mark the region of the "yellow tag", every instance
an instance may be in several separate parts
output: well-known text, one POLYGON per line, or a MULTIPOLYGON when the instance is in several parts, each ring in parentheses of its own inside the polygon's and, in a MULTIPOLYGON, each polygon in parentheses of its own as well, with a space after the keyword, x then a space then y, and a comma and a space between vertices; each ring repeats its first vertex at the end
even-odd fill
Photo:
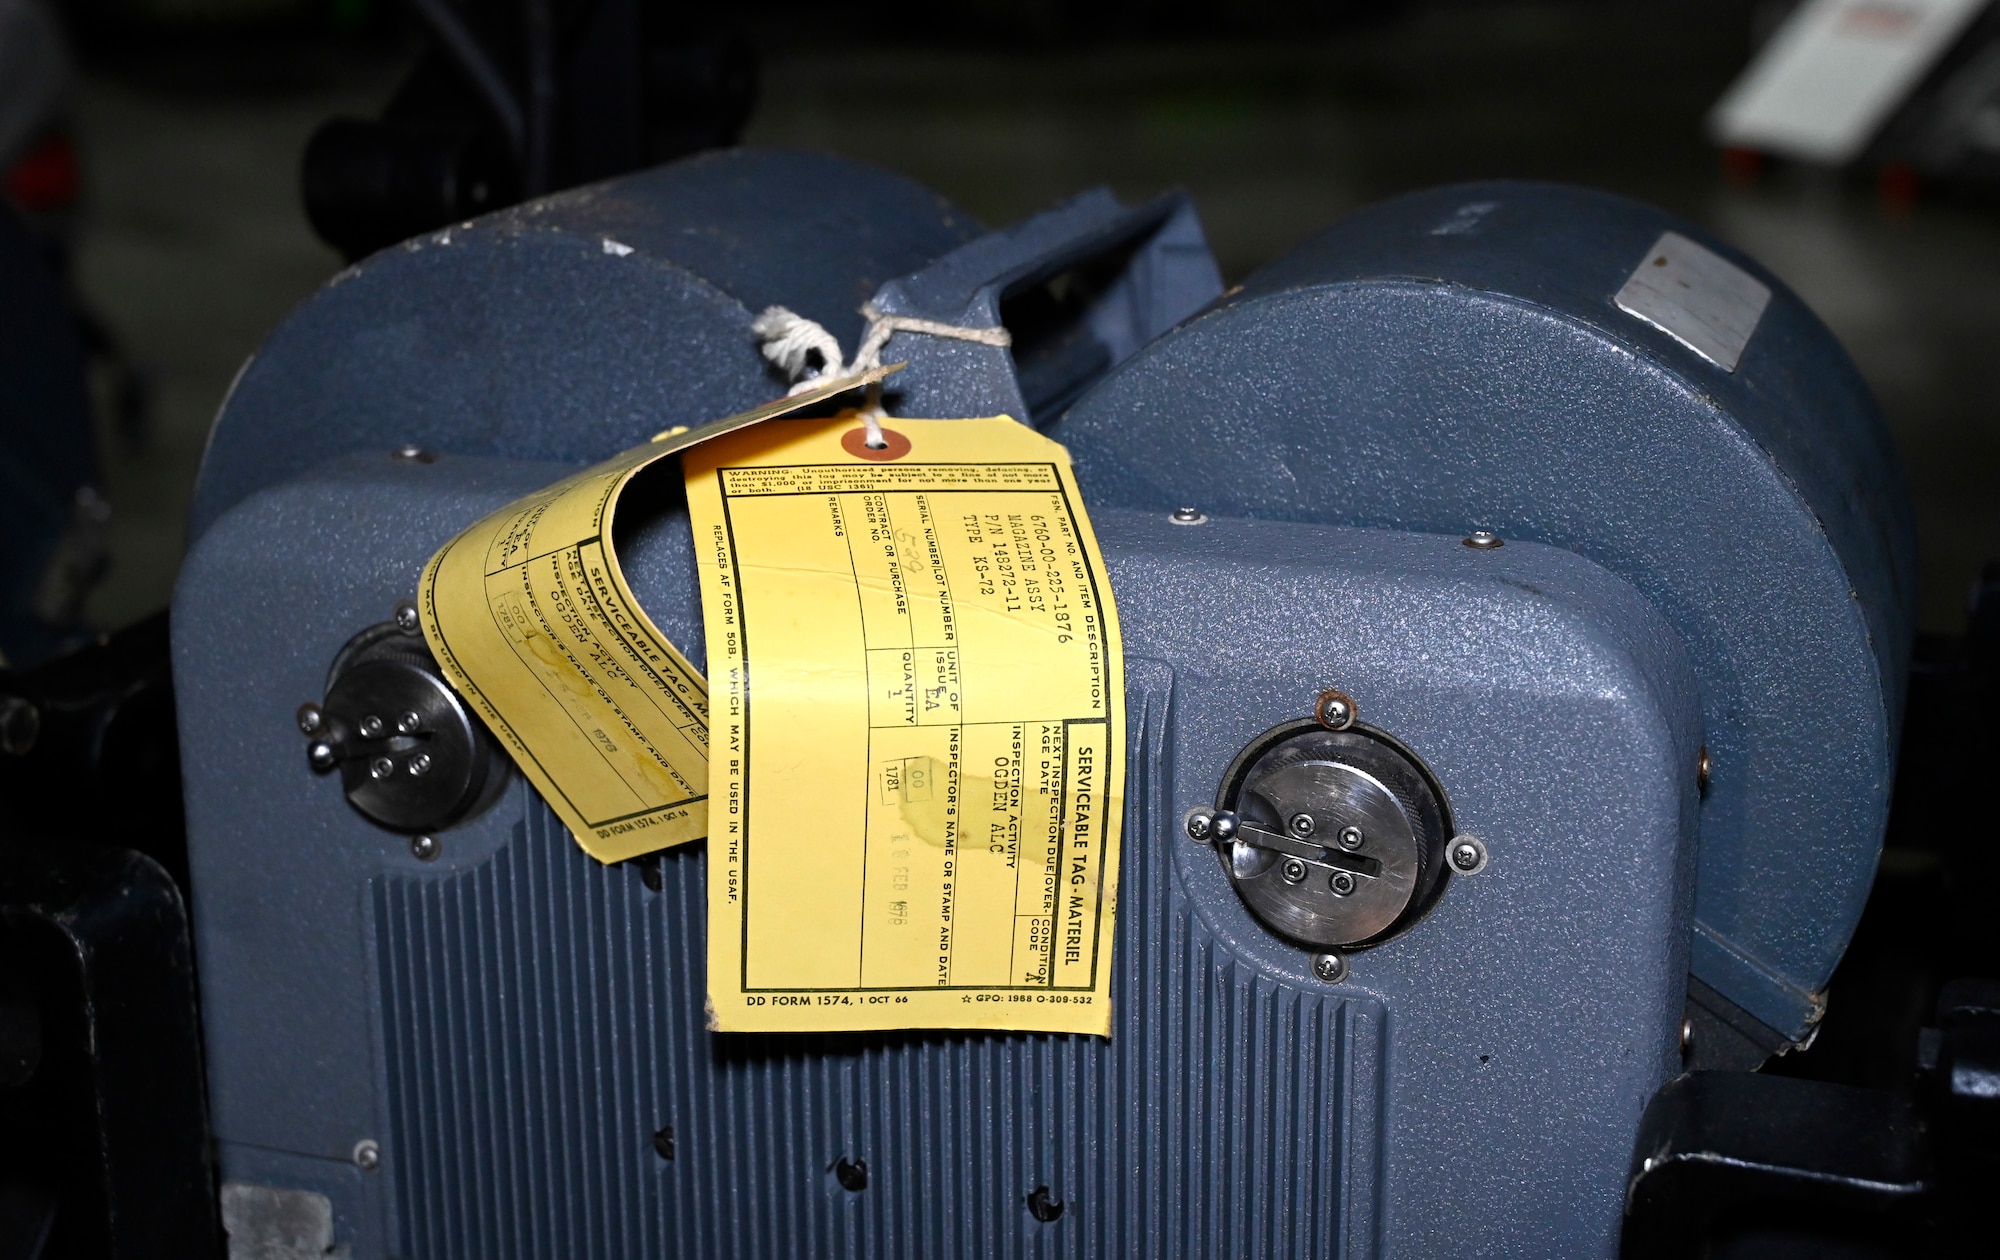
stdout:
POLYGON ((889 449, 869 451, 855 419, 782 421, 708 443, 684 458, 715 696, 716 817, 708 848, 710 1019, 717 1031, 790 1031, 957 1027, 1107 1034, 1124 766, 1122 651, 1104 565, 1063 448, 1011 419, 887 421, 889 449))
POLYGON ((697 429, 668 433, 495 512, 462 533, 433 557, 421 577, 418 601, 425 638, 450 682, 470 701, 587 853, 607 864, 700 838, 707 831, 707 683, 636 604, 610 544, 613 514, 622 489, 641 469, 704 441, 807 406, 887 375, 894 367, 847 378, 697 429))

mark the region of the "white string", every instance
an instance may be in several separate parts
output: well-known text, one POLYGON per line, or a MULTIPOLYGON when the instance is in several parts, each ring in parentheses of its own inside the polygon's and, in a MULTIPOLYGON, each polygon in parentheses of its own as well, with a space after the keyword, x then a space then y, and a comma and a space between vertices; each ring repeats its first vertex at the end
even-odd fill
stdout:
MULTIPOLYGON (((792 379, 791 396, 812 388, 820 379, 849 375, 881 366, 882 353, 891 337, 900 332, 917 333, 1003 348, 1011 345, 1011 336, 1005 327, 974 328, 907 316, 881 314, 870 302, 859 311, 869 321, 852 364, 844 362, 837 340, 824 327, 781 306, 766 307, 753 321, 751 330, 761 338, 763 355, 792 379), (815 351, 820 361, 816 368, 811 361, 815 351)), ((866 430, 865 444, 872 450, 887 446, 881 426, 880 388, 878 383, 869 386, 866 405, 859 413, 866 430)))
POLYGON ((861 307, 860 312, 869 322, 851 370, 858 371, 880 366, 882 351, 891 337, 898 332, 910 332, 1003 348, 1011 346, 1011 335, 1005 327, 979 328, 955 325, 915 317, 881 314, 871 302, 861 307))
POLYGON ((772 306, 764 309, 753 321, 751 329, 762 341, 762 354, 795 382, 788 394, 796 394, 812 388, 819 376, 837 377, 844 375, 842 354, 837 340, 819 323, 799 316, 783 306, 772 306), (810 360, 815 351, 821 362, 815 367, 810 360))
POLYGON ((864 405, 858 412, 865 428, 864 447, 875 450, 885 449, 888 444, 881 425, 885 412, 881 402, 881 381, 871 381, 867 388, 864 405))

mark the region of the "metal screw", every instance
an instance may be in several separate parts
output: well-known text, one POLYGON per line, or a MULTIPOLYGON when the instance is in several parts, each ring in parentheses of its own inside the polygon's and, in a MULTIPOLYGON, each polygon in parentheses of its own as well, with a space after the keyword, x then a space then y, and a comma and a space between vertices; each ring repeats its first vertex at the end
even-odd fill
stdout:
POLYGON ((417 733, 422 727, 422 718, 420 714, 414 711, 406 711, 397 718, 396 728, 399 733, 408 735, 417 733))
POLYGON ((414 634, 419 632, 421 623, 418 609, 413 602, 405 600, 397 604, 394 613, 394 622, 403 633, 414 634))
POLYGON ((1191 840, 1202 843, 1211 841, 1213 830, 1213 814, 1208 810, 1198 807, 1189 811, 1184 818, 1185 833, 1191 840))
POLYGON ((1449 848, 1449 860, 1454 870, 1463 875, 1476 875, 1484 869, 1488 860, 1488 854, 1483 842, 1476 837, 1462 834, 1451 842, 1449 848))
POLYGON ((1233 812, 1221 811, 1214 815, 1211 822, 1211 832, 1215 840, 1228 843, 1233 840, 1238 831, 1238 818, 1233 812))
POLYGON ((1687 1056, 1692 1050, 1694 1046, 1695 1030, 1691 1016, 1684 1016, 1680 1032, 1680 1050, 1683 1057, 1687 1056))
POLYGON ((1308 813, 1301 812, 1292 816, 1289 822, 1290 829, 1297 835, 1301 837, 1307 837, 1312 835, 1316 826, 1315 819, 1308 813))
POLYGON ((1040 1223, 1051 1223, 1059 1219, 1065 1209, 1065 1203, 1054 1197, 1048 1187, 1040 1185, 1026 1197, 1026 1205, 1031 1216, 1040 1223))
POLYGON ((1348 975, 1348 965, 1344 957, 1337 953, 1324 953, 1315 956, 1311 963, 1313 973, 1319 980, 1330 984, 1340 982, 1348 975))
POLYGON ((372 1172, 380 1167, 380 1152, 379 1145, 374 1139, 363 1139, 354 1146, 351 1157, 354 1164, 362 1170, 372 1172))
POLYGON ((410 837, 409 845, 412 856, 421 861, 429 862, 435 860, 441 853, 441 844, 434 836, 427 834, 421 834, 410 837))
POLYGON ((1315 718, 1329 730, 1340 731, 1352 727, 1358 716, 1358 707, 1350 696, 1336 689, 1328 689, 1320 693, 1315 706, 1315 718))
POLYGON ((1364 839, 1363 834, 1358 827, 1351 825, 1341 829, 1338 835, 1338 842, 1343 849, 1354 850, 1361 848, 1364 839))
POLYGON ((380 738, 384 733, 386 728, 383 720, 380 716, 373 714, 366 714, 358 722, 359 733, 365 738, 371 739, 380 738))
POLYGON ((409 758, 408 765, 409 773, 414 776, 424 776, 432 766, 432 759, 428 753, 418 752, 409 758))
POLYGON ((1346 896, 1352 894, 1356 886, 1355 877, 1348 871, 1337 871, 1332 874, 1329 881, 1331 890, 1338 896, 1346 896))
POLYGON ((1170 515, 1169 520, 1173 523, 1179 525, 1198 525, 1206 523, 1208 519, 1198 508, 1185 506, 1175 509, 1170 515))
POLYGON ((41 712, 34 703, 20 696, 8 696, 0 700, 0 750, 12 756, 25 756, 33 749, 39 737, 41 722, 41 712))
POLYGON ((308 747, 308 756, 309 764, 315 771, 324 772, 331 770, 337 764, 337 755, 333 747, 325 741, 318 741, 308 747))
POLYGON ((373 759, 370 765, 371 776, 376 779, 385 779, 394 773, 395 766, 392 759, 386 756, 373 759))
POLYGON ((296 715, 297 726, 302 735, 311 736, 319 734, 325 724, 324 714, 319 705, 308 702, 299 706, 296 715))
POLYGON ((434 462, 436 458, 435 454, 424 449, 414 444, 405 444, 395 449, 392 453, 394 458, 398 460, 428 464, 434 462))
POLYGON ((1306 878, 1307 870, 1305 863, 1296 857, 1286 857, 1282 863, 1281 872, 1283 879, 1289 884, 1299 884, 1306 878))
POLYGON ((1711 764, 1709 752, 1704 744, 1699 750, 1697 771, 1698 791, 1705 793, 1709 784, 1711 773, 1711 764))
POLYGON ((1482 529, 1473 531, 1462 540, 1464 546, 1478 550, 1489 550, 1498 548, 1504 545, 1504 541, 1494 532, 1482 529))

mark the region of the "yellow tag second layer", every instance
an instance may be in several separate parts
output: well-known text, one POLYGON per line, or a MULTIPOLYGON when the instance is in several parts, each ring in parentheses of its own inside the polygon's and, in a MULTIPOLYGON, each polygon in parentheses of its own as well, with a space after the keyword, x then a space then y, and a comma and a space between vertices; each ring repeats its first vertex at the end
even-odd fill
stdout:
POLYGON ((420 578, 418 603, 424 635, 447 679, 471 702, 530 781, 590 855, 607 864, 701 838, 707 833, 708 777, 707 683, 636 603, 611 545, 612 521, 620 494, 638 472, 702 442, 817 403, 896 370, 890 367, 835 381, 693 430, 671 431, 510 505, 469 527, 431 559, 420 578))
POLYGON ((1122 655, 1109 584, 1064 449, 1024 426, 1002 418, 946 421, 891 420, 888 459, 862 445, 856 420, 776 421, 707 443, 684 456, 706 622, 712 695, 709 968, 710 1026, 726 1032, 965 1027, 1107 1034, 1124 763, 1122 655))

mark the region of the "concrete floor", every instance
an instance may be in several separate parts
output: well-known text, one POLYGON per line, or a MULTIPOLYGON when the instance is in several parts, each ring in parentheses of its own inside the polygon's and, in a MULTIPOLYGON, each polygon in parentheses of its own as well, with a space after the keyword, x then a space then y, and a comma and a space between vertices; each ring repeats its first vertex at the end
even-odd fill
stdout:
MULTIPOLYGON (((1594 184, 1655 201, 1700 220, 1764 261, 1800 291, 1845 341, 1877 393, 1899 441, 1918 507, 1923 546, 1922 620, 1927 629, 1958 629, 1969 582, 2000 548, 2000 215, 1924 201, 1906 212, 1881 207, 1870 190, 1804 172, 1780 172, 1749 188, 1728 183, 1699 129, 1702 113, 1748 56, 1748 17, 1736 4, 1494 3, 1413 6, 1395 20, 1303 40, 1062 47, 787 46, 772 40, 749 143, 828 149, 898 169, 944 192, 990 223, 1005 222, 1095 182, 1135 199, 1175 184, 1195 194, 1227 274, 1236 278, 1360 204, 1404 189, 1454 180, 1513 175, 1594 184)), ((297 203, 298 156, 311 129, 331 113, 372 111, 396 82, 397 61, 379 54, 316 62, 296 83, 262 65, 248 88, 95 73, 80 85, 78 123, 91 199, 79 256, 81 286, 157 383, 159 417, 151 445, 109 455, 115 570, 90 607, 98 623, 120 625, 166 602, 182 543, 182 520, 207 427, 238 365, 268 329, 339 266, 309 232, 297 203)))

